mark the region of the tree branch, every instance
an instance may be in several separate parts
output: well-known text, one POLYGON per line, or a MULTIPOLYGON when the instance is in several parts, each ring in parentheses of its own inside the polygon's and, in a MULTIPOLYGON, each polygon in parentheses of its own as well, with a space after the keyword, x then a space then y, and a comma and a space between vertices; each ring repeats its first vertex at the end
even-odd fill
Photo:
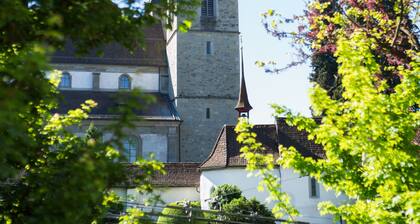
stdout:
POLYGON ((393 47, 393 45, 394 45, 398 35, 403 18, 402 19, 403 15, 403 0, 400 0, 400 16, 398 18, 398 22, 394 36, 391 43, 391 47, 393 47))
POLYGON ((420 45, 416 36, 404 27, 401 27, 400 30, 408 36, 409 40, 412 44, 413 46, 417 51, 420 50, 420 45))

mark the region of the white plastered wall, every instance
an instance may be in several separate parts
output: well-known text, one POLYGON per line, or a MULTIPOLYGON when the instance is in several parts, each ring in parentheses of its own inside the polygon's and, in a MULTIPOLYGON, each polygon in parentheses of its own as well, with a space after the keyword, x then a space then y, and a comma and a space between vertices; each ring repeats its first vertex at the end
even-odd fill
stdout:
MULTIPOLYGON (((164 188, 160 187, 156 187, 158 188, 155 188, 153 193, 156 194, 160 195, 160 199, 165 203, 163 204, 185 200, 190 201, 199 201, 200 199, 200 195, 197 188, 195 187, 168 187, 164 188)), ((146 199, 150 198, 151 194, 145 194, 147 195, 139 194, 136 189, 128 189, 127 192, 128 198, 133 201, 137 203, 143 204, 146 199)))
MULTIPOLYGON (((92 89, 93 85, 92 81, 93 81, 92 73, 100 73, 100 78, 99 82, 101 90, 118 90, 118 78, 123 74, 128 74, 131 78, 133 88, 140 88, 146 92, 159 92, 159 68, 157 67, 122 66, 112 65, 95 65, 73 64, 53 64, 52 66, 60 71, 67 72, 72 76, 72 89, 76 89, 87 90, 92 89)), ((46 72, 48 78, 51 72, 46 72)))
POLYGON ((160 195, 160 199, 166 204, 173 202, 181 201, 185 200, 190 201, 200 201, 200 195, 196 187, 155 187, 152 194, 141 194, 134 188, 128 188, 130 189, 122 188, 112 188, 111 190, 117 194, 120 198, 120 200, 134 203, 143 204, 145 203, 145 200, 147 200, 156 194, 160 195))
MULTIPOLYGON (((282 191, 286 192, 291 196, 293 205, 297 208, 301 215, 297 220, 312 223, 334 223, 332 216, 321 216, 317 208, 317 204, 322 201, 329 200, 336 204, 348 200, 343 195, 336 197, 335 193, 331 191, 326 191, 320 183, 318 198, 311 198, 309 194, 309 177, 301 177, 296 173, 289 169, 281 169, 282 191)), ((246 198, 254 197, 258 200, 266 204, 270 209, 274 204, 267 201, 268 194, 266 191, 262 192, 258 192, 257 187, 260 180, 261 179, 254 176, 250 176, 244 168, 225 168, 227 169, 211 170, 204 170, 201 172, 200 183, 200 196, 201 204, 203 209, 208 209, 208 200, 210 197, 211 189, 222 184, 232 184, 237 186, 242 190, 243 194, 246 198)), ((279 176, 280 172, 277 171, 274 175, 279 176)))
POLYGON ((92 73, 90 72, 69 72, 69 73, 71 76, 71 86, 72 88, 85 89, 91 89, 92 87, 92 73))
POLYGON ((210 198, 210 194, 213 188, 222 184, 230 184, 238 186, 241 190, 243 195, 247 198, 251 198, 254 197, 258 200, 267 204, 269 203, 265 200, 268 196, 267 192, 259 192, 257 189, 259 178, 249 176, 246 170, 242 168, 225 168, 227 169, 211 170, 202 170, 200 178, 200 193, 201 205, 203 209, 209 209, 208 202, 210 198))
MULTIPOLYGON (((159 90, 159 74, 157 73, 123 73, 129 75, 131 79, 132 83, 132 88, 140 88, 144 91, 151 92, 158 92, 159 90)), ((122 73, 116 73, 105 72, 100 74, 100 89, 109 90, 114 90, 118 89, 119 78, 122 73)))

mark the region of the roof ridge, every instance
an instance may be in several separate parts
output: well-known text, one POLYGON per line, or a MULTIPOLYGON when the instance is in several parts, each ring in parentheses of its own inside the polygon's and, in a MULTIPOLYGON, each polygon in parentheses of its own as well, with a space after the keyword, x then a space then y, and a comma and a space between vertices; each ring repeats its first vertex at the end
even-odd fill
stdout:
MULTIPOLYGON (((230 144, 231 142, 227 140, 230 139, 230 135, 232 132, 231 130, 227 131, 227 128, 226 131, 226 145, 225 143, 226 151, 226 155, 224 159, 225 159, 225 167, 229 167, 229 156, 230 158, 229 150, 230 144)), ((235 133, 234 128, 235 127, 231 126, 228 128, 233 128, 233 133, 235 133)), ((235 140, 236 142, 236 137, 235 140)), ((234 135, 235 137, 235 134, 234 135)))

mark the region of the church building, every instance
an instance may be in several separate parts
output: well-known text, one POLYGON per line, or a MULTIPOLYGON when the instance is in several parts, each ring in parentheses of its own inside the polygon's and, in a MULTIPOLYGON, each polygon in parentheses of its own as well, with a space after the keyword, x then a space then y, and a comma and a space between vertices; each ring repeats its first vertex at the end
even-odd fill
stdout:
POLYGON ((118 105, 117 94, 120 90, 139 88, 155 97, 156 102, 137 114, 141 121, 136 122, 136 130, 129 133, 130 137, 125 143, 127 154, 131 162, 140 156, 146 156, 150 153, 154 153, 157 159, 163 162, 201 162, 208 156, 217 137, 218 130, 225 124, 236 124, 236 112, 228 109, 235 106, 239 89, 239 47, 238 0, 226 0, 220 1, 206 0, 198 10, 191 31, 184 33, 179 31, 177 23, 182 22, 182 18, 175 18, 174 30, 164 30, 161 25, 156 25, 145 30, 145 50, 138 49, 132 54, 118 44, 110 44, 104 47, 102 57, 97 56, 93 50, 91 54, 80 57, 76 57, 74 47, 71 42, 67 43, 64 50, 52 55, 52 66, 64 72, 59 88, 64 99, 57 112, 64 113, 68 110, 76 108, 87 99, 92 99, 99 104, 91 113, 85 124, 92 122, 98 127, 104 126, 114 121, 116 114, 109 109, 118 105))
MULTIPOLYGON (((135 129, 127 132, 129 138, 124 140, 122 150, 129 163, 153 153, 156 159, 164 163, 168 175, 156 177, 153 182, 166 202, 184 199, 199 200, 198 190, 200 174, 198 168, 201 162, 209 156, 221 127, 226 124, 235 125, 238 116, 234 109, 238 98, 240 76, 239 61, 239 35, 238 0, 204 0, 201 7, 197 8, 196 17, 189 32, 178 31, 178 25, 184 18, 174 18, 173 30, 165 30, 163 24, 158 24, 144 30, 144 49, 136 49, 131 53, 121 45, 112 43, 103 47, 101 56, 97 55, 95 50, 86 55, 76 56, 75 47, 69 40, 64 49, 55 53, 51 58, 52 67, 63 72, 59 88, 62 100, 56 112, 65 114, 68 110, 78 108, 85 100, 92 99, 99 105, 91 111, 88 119, 84 121, 82 127, 74 127, 73 132, 82 135, 92 121, 96 127, 101 128, 113 123, 119 115, 111 109, 122 103, 118 98, 119 92, 137 88, 154 97, 156 102, 135 113, 140 120, 135 121, 135 129)), ((134 185, 116 189, 123 198, 135 194, 134 185)), ((110 134, 105 133, 104 139, 111 138, 110 134)), ((140 100, 138 105, 145 105, 140 100)))
MULTIPOLYGON (((212 188, 225 183, 238 185, 247 197, 255 196, 262 202, 267 195, 256 192, 258 179, 249 178, 245 169, 246 161, 241 157, 234 127, 239 117, 248 117, 252 106, 248 100, 242 59, 240 61, 239 38, 238 0, 203 0, 201 7, 197 8, 196 17, 190 30, 185 33, 178 30, 178 25, 184 18, 175 18, 172 30, 164 30, 162 24, 155 25, 144 30, 145 49, 136 49, 133 54, 118 44, 109 44, 102 49, 103 54, 100 58, 94 52, 77 58, 72 42, 68 42, 63 50, 55 53, 52 57, 52 66, 63 72, 59 88, 63 100, 56 112, 61 113, 77 108, 86 100, 91 99, 98 103, 82 126, 73 128, 75 133, 82 135, 92 121, 99 129, 113 123, 118 115, 110 108, 116 108, 121 103, 118 99, 118 92, 139 88, 155 98, 155 102, 135 113, 140 120, 135 121, 135 128, 127 133, 129 138, 125 139, 123 152, 126 156, 129 164, 153 152, 156 159, 165 163, 166 175, 158 175, 152 180, 156 191, 166 203, 182 200, 201 201, 202 208, 207 208, 206 204, 212 188)), ((289 183, 282 183, 284 190, 289 192, 307 217, 300 220, 317 223, 332 223, 332 217, 324 219, 317 213, 316 205, 318 201, 335 198, 333 192, 327 192, 310 178, 298 176, 291 171, 278 168, 279 175, 288 179, 289 183)), ((302 155, 317 158, 323 157, 322 147, 308 141, 305 134, 287 126, 281 118, 273 125, 256 125, 257 139, 276 156, 278 144, 293 145, 302 150, 302 155)), ((147 195, 139 195, 135 190, 135 185, 128 184, 114 189, 125 202, 130 199, 141 204, 147 195)), ((136 172, 134 167, 129 166, 128 172, 136 172)), ((104 139, 112 137, 105 133, 104 139)), ((145 103, 139 100, 140 106, 145 103)))

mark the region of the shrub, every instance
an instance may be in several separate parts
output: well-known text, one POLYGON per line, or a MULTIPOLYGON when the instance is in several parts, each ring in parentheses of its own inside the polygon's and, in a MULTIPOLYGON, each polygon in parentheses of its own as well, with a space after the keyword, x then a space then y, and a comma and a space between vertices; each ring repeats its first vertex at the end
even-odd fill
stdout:
MULTIPOLYGON (((262 216, 266 217, 275 218, 274 217, 270 210, 264 205, 254 198, 252 198, 249 200, 242 196, 242 197, 234 199, 229 203, 223 205, 223 211, 227 213, 231 213, 244 215, 251 216, 255 215, 256 216, 262 216)), ((226 215, 224 218, 225 221, 235 221, 255 223, 261 223, 270 224, 275 223, 274 221, 261 219, 257 219, 246 217, 231 215, 226 215)))
MULTIPOLYGON (((189 223, 187 216, 188 216, 187 212, 183 209, 185 201, 181 201, 177 202, 169 203, 166 208, 163 209, 162 214, 158 219, 157 222, 159 224, 165 224, 169 223, 174 224, 180 224, 189 223), (165 215, 176 216, 181 216, 179 217, 169 217, 165 215), (174 207, 180 207, 178 208, 172 208, 174 207)), ((196 208, 201 209, 200 202, 194 201, 189 204, 194 208, 196 208)), ((196 217, 203 217, 202 213, 198 211, 193 211, 193 216, 196 217)), ((199 221, 195 221, 192 223, 199 224, 203 224, 206 222, 199 221)))
POLYGON ((242 196, 242 192, 241 191, 237 186, 228 184, 225 184, 218 186, 211 192, 210 196, 212 200, 209 202, 209 206, 211 209, 218 210, 220 209, 220 206, 222 206, 230 202, 234 199, 238 199, 242 196))

